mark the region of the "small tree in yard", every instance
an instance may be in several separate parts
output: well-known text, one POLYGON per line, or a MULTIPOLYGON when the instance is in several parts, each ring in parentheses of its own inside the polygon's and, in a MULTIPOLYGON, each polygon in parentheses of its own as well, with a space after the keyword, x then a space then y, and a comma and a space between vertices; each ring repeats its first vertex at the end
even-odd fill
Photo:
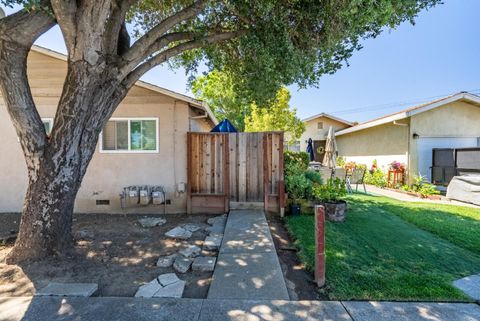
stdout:
POLYGON ((195 79, 192 84, 192 91, 196 98, 207 102, 212 111, 219 120, 227 119, 232 122, 232 123, 238 131, 245 131, 245 118, 250 112, 250 103, 245 96, 241 89, 237 90, 235 87, 234 81, 231 74, 223 71, 214 70, 206 75, 203 75, 195 79))
POLYGON ((305 130, 305 125, 296 115, 296 109, 290 108, 289 103, 291 95, 287 88, 283 87, 278 91, 274 100, 267 104, 265 108, 261 108, 255 103, 251 103, 251 113, 245 118, 245 130, 248 132, 271 131, 285 131, 289 133, 290 143, 300 138, 305 130))
POLYGON ((210 67, 228 71, 235 75, 234 80, 253 100, 270 99, 269 93, 274 93, 284 84, 297 83, 301 86, 315 85, 321 75, 335 72, 354 51, 360 48, 359 39, 378 36, 384 26, 394 27, 403 21, 413 19, 420 10, 434 6, 439 0, 374 0, 342 1, 320 0, 311 1, 257 0, 180 0, 176 1, 144 0, 0 0, 3 5, 22 4, 24 9, 0 19, 0 85, 3 98, 19 139, 27 165, 29 182, 25 198, 19 233, 14 247, 7 257, 8 264, 30 259, 37 260, 49 255, 63 255, 72 248, 72 216, 75 198, 96 146, 100 131, 129 90, 142 75, 152 68, 167 61, 193 72, 201 61, 210 67), (68 69, 50 137, 46 136, 28 84, 26 60, 32 43, 54 25, 60 26, 68 53, 68 69), (126 23, 135 26, 135 41, 131 43, 126 23))

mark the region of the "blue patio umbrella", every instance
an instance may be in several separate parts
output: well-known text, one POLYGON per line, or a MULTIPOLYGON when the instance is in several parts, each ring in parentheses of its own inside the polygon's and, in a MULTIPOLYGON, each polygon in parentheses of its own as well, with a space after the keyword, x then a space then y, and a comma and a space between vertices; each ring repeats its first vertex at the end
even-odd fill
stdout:
POLYGON ((238 132, 236 128, 233 125, 228 119, 224 119, 211 130, 211 132, 212 132, 233 133, 238 132))
POLYGON ((309 138, 307 143, 307 147, 306 150, 310 157, 310 161, 314 161, 314 153, 313 142, 311 138, 309 138))

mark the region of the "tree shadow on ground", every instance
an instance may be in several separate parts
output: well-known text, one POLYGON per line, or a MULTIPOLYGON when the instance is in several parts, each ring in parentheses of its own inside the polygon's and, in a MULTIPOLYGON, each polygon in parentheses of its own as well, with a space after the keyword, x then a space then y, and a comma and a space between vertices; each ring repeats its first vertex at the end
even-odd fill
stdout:
MULTIPOLYGON (((26 262, 19 265, 6 265, 3 260, 13 245, 12 241, 0 249, 0 296, 24 296, 33 295, 36 291, 51 282, 80 283, 98 283, 99 289, 96 296, 119 296, 132 297, 140 285, 149 282, 160 274, 174 272, 173 268, 161 268, 156 266, 156 261, 160 256, 172 254, 185 247, 195 244, 201 247, 207 233, 203 230, 195 232, 191 238, 185 241, 168 239, 164 237, 164 233, 179 224, 190 223, 204 224, 209 216, 203 215, 188 216, 184 215, 166 215, 167 222, 164 226, 149 228, 142 228, 137 221, 141 215, 80 214, 75 216, 74 221, 75 250, 73 254, 64 258, 47 258, 37 262, 26 262)), ((190 271, 185 274, 179 274, 179 277, 187 282, 184 297, 201 298, 206 297, 211 279, 212 272, 196 272, 190 271)))
MULTIPOLYGON (((386 300, 390 299, 411 300, 466 300, 467 298, 450 284, 453 280, 480 272, 480 255, 470 251, 430 232, 420 228, 395 213, 409 212, 413 215, 423 215, 423 211, 410 210, 412 205, 399 202, 386 202, 381 198, 369 196, 355 196, 348 199, 347 220, 343 223, 326 223, 327 284, 329 297, 333 299, 371 299, 386 300)), ((289 229, 295 236, 303 258, 309 268, 313 268, 315 251, 313 221, 313 216, 300 216, 288 219, 289 229)), ((440 215, 449 215, 446 211, 440 215)))

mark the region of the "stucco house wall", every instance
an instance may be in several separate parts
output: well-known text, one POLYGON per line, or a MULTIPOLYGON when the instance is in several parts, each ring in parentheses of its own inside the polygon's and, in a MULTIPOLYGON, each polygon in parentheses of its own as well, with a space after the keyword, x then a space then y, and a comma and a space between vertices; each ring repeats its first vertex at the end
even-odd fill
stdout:
MULTIPOLYGON (((135 85, 114 113, 112 117, 146 117, 158 119, 159 153, 133 153, 117 152, 113 153, 101 152, 99 144, 88 168, 77 197, 75 207, 75 212, 99 212, 122 213, 119 195, 124 187, 132 185, 162 185, 166 187, 168 200, 172 203, 166 206, 169 213, 186 213, 186 194, 177 192, 179 184, 187 183, 187 165, 186 142, 187 132, 191 130, 205 131, 213 128, 213 122, 207 118, 192 119, 191 117, 205 114, 205 112, 192 107, 186 102, 146 88, 135 85), (109 200, 111 205, 96 205, 96 200, 109 200)), ((3 101, 0 95, 0 124, 2 131, 0 138, 0 171, 2 175, 0 182, 0 212, 21 211, 23 200, 27 185, 27 172, 19 142, 3 101)), ((28 59, 28 76, 35 102, 42 118, 54 118, 57 104, 60 96, 66 72, 66 62, 32 50, 28 59)), ((144 207, 131 207, 125 212, 146 213, 163 212, 163 206, 150 206, 144 207)))
POLYGON ((353 127, 344 133, 340 132, 337 136, 338 153, 349 161, 353 161, 370 166, 375 158, 384 171, 388 169, 388 164, 394 161, 404 162, 407 166, 408 176, 408 182, 412 182, 414 175, 420 174, 428 178, 431 164, 431 148, 452 148, 480 146, 480 104, 473 99, 480 101, 480 98, 470 95, 471 99, 461 98, 466 94, 461 93, 445 98, 453 101, 442 104, 441 100, 403 111, 407 113, 404 118, 400 117, 394 121, 390 119, 398 114, 386 116, 387 122, 366 128, 357 130, 353 127))
MULTIPOLYGON (((473 141, 480 139, 480 106, 464 101, 456 101, 425 112, 417 114, 412 116, 410 122, 410 165, 410 176, 415 175, 419 172, 418 163, 418 144, 424 138, 435 138, 449 140, 460 138, 473 138, 466 141, 473 141), (414 134, 418 135, 418 139, 413 139, 414 134)), ((476 147, 470 145, 467 147, 476 147)), ((450 143, 455 145, 455 142, 450 143)), ((459 147, 466 147, 464 146, 456 146, 459 147)))
POLYGON ((302 135, 300 139, 300 147, 301 151, 306 151, 307 142, 310 137, 313 140, 325 140, 329 129, 331 125, 335 131, 336 131, 350 127, 349 125, 332 119, 324 116, 304 122, 306 129, 302 135), (323 129, 318 129, 318 123, 323 121, 323 129))
MULTIPOLYGON (((347 134, 336 137, 339 156, 344 156, 347 162, 352 161, 360 164, 364 164, 370 167, 375 159, 379 167, 384 170, 388 170, 388 164, 395 161, 407 163, 408 157, 408 139, 409 131, 407 126, 390 123, 383 125, 374 127, 347 134)), ((408 126, 408 122, 401 122, 408 126)))

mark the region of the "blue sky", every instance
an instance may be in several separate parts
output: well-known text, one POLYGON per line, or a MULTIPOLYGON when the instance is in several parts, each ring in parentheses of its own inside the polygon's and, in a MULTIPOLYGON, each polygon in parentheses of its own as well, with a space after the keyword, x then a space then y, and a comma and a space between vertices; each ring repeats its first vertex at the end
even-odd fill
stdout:
MULTIPOLYGON (((406 22, 394 30, 387 30, 377 38, 364 41, 364 48, 355 54, 349 61, 349 65, 333 75, 325 76, 320 82, 319 87, 300 90, 295 86, 289 86, 292 96, 291 105, 297 108, 299 117, 304 118, 322 112, 326 112, 351 121, 363 121, 397 111, 409 106, 463 90, 474 90, 480 94, 480 42, 478 38, 480 31, 480 0, 445 0, 443 4, 420 14, 414 26, 406 22)), ((142 79, 181 93, 191 94, 187 88, 187 78, 182 70, 172 71, 165 67, 159 67, 150 72, 142 79)), ((66 51, 58 28, 54 28, 38 40, 37 44, 62 52, 66 51)))

